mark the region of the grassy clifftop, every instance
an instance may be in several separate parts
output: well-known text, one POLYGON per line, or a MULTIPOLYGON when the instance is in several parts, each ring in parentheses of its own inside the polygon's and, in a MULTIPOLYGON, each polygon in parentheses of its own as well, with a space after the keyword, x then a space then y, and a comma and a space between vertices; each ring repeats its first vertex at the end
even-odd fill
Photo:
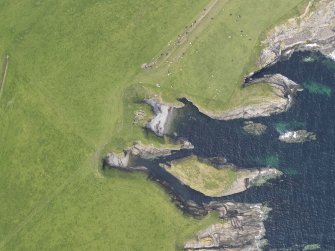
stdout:
POLYGON ((140 65, 160 53, 161 49, 201 12, 209 0, 181 1, 149 0, 138 1, 72 0, 44 1, 36 0, 2 0, 0 4, 0 49, 1 57, 9 53, 10 59, 5 86, 0 101, 0 245, 0 250, 174 250, 177 243, 182 241, 183 233, 195 232, 210 221, 198 221, 185 217, 170 202, 167 195, 163 191, 140 175, 126 175, 115 171, 105 178, 97 171, 103 152, 111 148, 122 149, 134 140, 140 139, 143 143, 150 142, 165 143, 161 139, 145 134, 139 126, 133 123, 134 113, 142 109, 149 115, 150 110, 130 99, 129 92, 138 93, 131 85, 142 81, 148 89, 159 94, 166 100, 175 102, 175 98, 184 95, 208 109, 223 108, 234 100, 232 95, 239 92, 238 85, 243 74, 251 69, 245 66, 253 63, 259 43, 257 39, 263 30, 287 13, 293 14, 292 9, 302 1, 294 0, 277 1, 231 0, 219 13, 187 52, 187 58, 170 66, 173 75, 169 76, 166 67, 157 73, 149 71, 142 75, 140 65), (239 36, 241 28, 252 40, 239 36), (155 86, 158 81, 161 86, 160 90, 155 86))
POLYGON ((208 196, 218 196, 219 194, 223 194, 231 188, 233 184, 238 178, 238 174, 233 167, 227 167, 220 169, 215 168, 214 166, 209 164, 205 162, 199 161, 196 156, 192 156, 177 161, 173 161, 171 167, 167 167, 166 170, 178 178, 181 182, 195 190, 200 192, 208 196))
POLYGON ((167 102, 174 103, 177 98, 186 97, 205 111, 219 113, 245 104, 242 103, 255 104, 276 98, 271 89, 263 85, 257 85, 249 87, 245 90, 240 89, 244 76, 257 69, 256 65, 261 47, 260 40, 264 37, 267 30, 290 17, 303 12, 308 0, 287 0, 279 1, 269 0, 265 1, 253 0, 236 0, 234 1, 218 1, 216 9, 208 14, 208 19, 199 24, 199 28, 187 34, 185 39, 180 42, 179 49, 172 52, 172 55, 163 60, 141 76, 139 81, 146 83, 167 102), (160 88, 155 87, 156 82, 160 84, 160 88), (257 93, 262 94, 257 97, 257 93))

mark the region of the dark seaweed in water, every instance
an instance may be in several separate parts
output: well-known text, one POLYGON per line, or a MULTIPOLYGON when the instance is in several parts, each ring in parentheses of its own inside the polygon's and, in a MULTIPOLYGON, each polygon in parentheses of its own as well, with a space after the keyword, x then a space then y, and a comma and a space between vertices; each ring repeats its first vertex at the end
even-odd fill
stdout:
MULTIPOLYGON (((263 136, 253 136, 246 133, 242 129, 244 120, 220 121, 211 119, 200 113, 191 103, 186 103, 185 108, 179 110, 175 126, 175 130, 178 135, 191 141, 195 148, 192 152, 200 157, 213 157, 222 156, 239 167, 275 166, 287 174, 282 180, 273 182, 269 185, 253 188, 243 193, 225 198, 241 202, 256 203, 261 202, 266 203, 273 209, 266 223, 267 235, 269 242, 269 248, 283 248, 297 245, 315 243, 320 244, 322 250, 335 250, 335 95, 335 62, 317 53, 305 52, 300 52, 295 54, 288 60, 279 62, 272 66, 257 73, 254 77, 260 77, 266 74, 280 73, 305 87, 304 91, 298 93, 294 104, 288 112, 269 117, 252 119, 252 121, 262 123, 269 127, 263 136), (302 144, 289 144, 278 141, 278 136, 285 131, 300 129, 315 132, 317 136, 317 141, 306 142, 302 144)), ((170 181, 175 188, 176 192, 181 193, 184 198, 199 202, 207 202, 211 199, 181 185, 170 177, 170 181)), ((163 180, 166 173, 156 174, 163 180)))

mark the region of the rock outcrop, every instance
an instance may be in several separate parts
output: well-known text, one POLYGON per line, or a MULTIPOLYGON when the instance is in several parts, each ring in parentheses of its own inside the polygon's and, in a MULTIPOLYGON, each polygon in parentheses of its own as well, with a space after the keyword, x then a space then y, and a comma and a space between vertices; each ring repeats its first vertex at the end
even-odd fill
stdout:
POLYGON ((167 134, 169 134, 169 127, 171 122, 173 118, 173 112, 175 108, 171 106, 164 104, 160 103, 158 100, 152 99, 145 99, 145 102, 151 106, 155 115, 147 124, 146 127, 152 131, 157 135, 159 136, 163 136, 167 134))
POLYGON ((254 186, 259 186, 263 184, 272 179, 274 179, 278 178, 284 174, 280 171, 274 168, 261 168, 255 169, 257 168, 253 169, 243 169, 238 171, 238 177, 231 187, 226 193, 221 195, 222 196, 226 196, 242 192, 254 186))
POLYGON ((185 243, 184 249, 188 251, 199 250, 246 250, 250 251, 257 250, 262 250, 262 247, 267 243, 264 239, 265 233, 265 228, 263 223, 267 218, 270 209, 260 204, 233 203, 233 202, 212 202, 204 206, 209 210, 217 211, 222 219, 221 223, 214 224, 204 230, 198 232, 196 238, 185 243))
POLYGON ((262 83, 268 84, 272 86, 275 93, 278 98, 257 104, 251 105, 246 106, 234 109, 230 111, 219 114, 211 114, 211 112, 205 111, 201 111, 204 113, 215 119, 225 120, 240 119, 240 118, 247 119, 258 117, 266 117, 271 115, 280 113, 284 112, 288 110, 292 104, 293 98, 297 91, 301 91, 302 87, 293 81, 282 75, 281 74, 267 75, 261 78, 253 79, 251 73, 245 80, 244 86, 255 84, 262 83))
POLYGON ((284 133, 279 136, 279 140, 286 143, 303 143, 303 142, 316 140, 316 134, 312 132, 309 132, 305 130, 299 130, 297 131, 292 131, 284 133))
POLYGON ((264 134, 267 128, 267 126, 260 123, 255 123, 251 121, 247 121, 244 123, 243 130, 249 134, 256 136, 260 136, 260 135, 264 134))
POLYGON ((311 3, 307 6, 305 13, 299 17, 291 19, 288 22, 274 28, 269 34, 263 43, 265 48, 262 50, 259 62, 259 68, 263 68, 278 61, 282 57, 289 57, 294 51, 301 50, 311 50, 318 51, 327 56, 335 60, 335 11, 335 1, 329 0, 322 0, 315 3, 315 9, 311 12, 311 3))
POLYGON ((152 145, 145 145, 140 142, 135 142, 134 145, 124 150, 123 153, 116 153, 110 152, 104 159, 104 167, 110 167, 117 168, 122 170, 131 171, 145 171, 148 169, 143 166, 136 166, 133 160, 136 158, 149 159, 153 159, 157 158, 171 155, 173 151, 177 151, 183 149, 192 149, 194 146, 188 141, 182 141, 181 145, 176 145, 175 147, 165 148, 159 148, 152 145))

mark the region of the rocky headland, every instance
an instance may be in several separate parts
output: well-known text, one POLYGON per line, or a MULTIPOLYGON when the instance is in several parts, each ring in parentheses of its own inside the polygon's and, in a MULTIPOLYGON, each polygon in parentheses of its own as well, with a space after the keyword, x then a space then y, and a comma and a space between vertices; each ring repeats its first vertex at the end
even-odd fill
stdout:
POLYGON ((199 250, 231 250, 229 251, 238 250, 249 250, 247 251, 261 250, 267 242, 263 239, 265 235, 265 228, 263 222, 267 219, 270 209, 260 204, 232 203, 234 202, 212 202, 203 206, 209 210, 218 212, 221 222, 210 226, 207 228, 198 232, 195 239, 186 242, 184 249, 188 251, 199 250))
POLYGON ((188 141, 184 140, 178 145, 162 148, 156 147, 152 145, 145 145, 140 142, 136 142, 130 147, 126 149, 121 153, 117 153, 111 152, 104 158, 103 163, 103 168, 115 168, 127 171, 147 171, 147 167, 141 166, 136 165, 136 158, 140 158, 148 160, 171 155, 173 151, 177 151, 183 149, 192 149, 194 146, 188 141))
MULTIPOLYGON (((286 77, 280 74, 275 74, 273 75, 268 75, 261 78, 253 79, 251 75, 247 77, 243 87, 246 87, 250 85, 260 83, 272 85, 274 93, 278 97, 275 99, 270 99, 265 102, 236 108, 231 110, 219 113, 208 111, 198 106, 200 112, 214 119, 222 120, 245 119, 260 117, 264 117, 284 112, 288 110, 292 104, 297 91, 301 91, 302 87, 286 77)), ((178 107, 170 106, 154 99, 148 99, 144 101, 151 106, 155 114, 155 116, 147 123, 146 127, 154 132, 156 135, 161 136, 172 133, 171 128, 174 122, 175 112, 176 109, 180 109, 183 107, 178 107)), ((184 99, 191 103, 193 103, 185 98, 184 99)))
POLYGON ((319 51, 324 55, 333 59, 335 59, 335 17, 334 13, 335 9, 335 1, 330 0, 312 1, 307 7, 305 13, 299 17, 290 19, 285 23, 272 29, 263 43, 264 48, 261 53, 258 64, 258 68, 263 68, 276 62, 283 57, 289 57, 294 51, 303 50, 308 50, 319 51))
MULTIPOLYGON (((257 68, 261 69, 275 63, 281 59, 290 56, 293 52, 301 50, 319 51, 324 55, 335 60, 335 2, 330 0, 323 0, 309 4, 301 17, 292 18, 285 23, 276 27, 269 32, 266 38, 262 43, 264 48, 261 52, 258 62, 257 68)), ((267 76, 261 78, 253 79, 254 71, 245 78, 243 87, 258 83, 269 84, 273 87, 278 98, 255 104, 237 108, 227 111, 219 113, 207 110, 198 106, 199 111, 208 116, 214 119, 223 120, 229 120, 242 118, 245 119, 267 116, 287 111, 294 100, 294 94, 302 89, 298 84, 279 74, 267 76)), ((146 102, 152 106, 156 116, 146 126, 153 130, 157 135, 161 136, 168 131, 172 116, 174 107, 158 102, 153 99, 146 100, 146 102)))

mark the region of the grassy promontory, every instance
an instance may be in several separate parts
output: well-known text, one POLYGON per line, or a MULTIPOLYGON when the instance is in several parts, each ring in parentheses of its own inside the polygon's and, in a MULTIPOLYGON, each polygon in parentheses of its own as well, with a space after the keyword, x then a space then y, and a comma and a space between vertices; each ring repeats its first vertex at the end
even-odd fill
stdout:
POLYGON ((252 186, 256 186, 261 185, 271 179, 277 178, 281 176, 282 172, 272 168, 244 169, 239 168, 229 165, 224 165, 218 166, 205 159, 200 159, 195 156, 191 156, 181 159, 172 161, 170 166, 165 165, 165 169, 179 180, 180 182, 205 195, 213 197, 217 197, 226 196, 242 192, 252 186))
POLYGON ((230 190, 233 184, 240 176, 234 167, 229 166, 219 169, 208 163, 201 161, 195 156, 191 156, 189 157, 174 161, 171 163, 171 167, 166 167, 165 169, 177 178, 184 184, 190 187, 195 190, 200 192, 208 196, 218 196, 225 193, 230 190))
POLYGON ((241 86, 244 76, 257 69, 257 62, 262 45, 261 40, 265 38, 266 32, 276 24, 285 21, 288 17, 298 15, 303 12, 308 2, 307 0, 284 0, 280 1, 272 0, 261 1, 257 0, 236 0, 232 1, 219 1, 222 6, 217 10, 209 15, 209 21, 199 28, 200 32, 196 30, 191 33, 177 51, 172 51, 171 56, 155 65, 152 69, 145 72, 138 77, 138 81, 145 83, 166 102, 175 104, 177 98, 186 97, 203 111, 209 114, 218 114, 243 105, 256 104, 279 98, 273 92, 272 88, 265 85, 255 85, 242 90, 241 86))

